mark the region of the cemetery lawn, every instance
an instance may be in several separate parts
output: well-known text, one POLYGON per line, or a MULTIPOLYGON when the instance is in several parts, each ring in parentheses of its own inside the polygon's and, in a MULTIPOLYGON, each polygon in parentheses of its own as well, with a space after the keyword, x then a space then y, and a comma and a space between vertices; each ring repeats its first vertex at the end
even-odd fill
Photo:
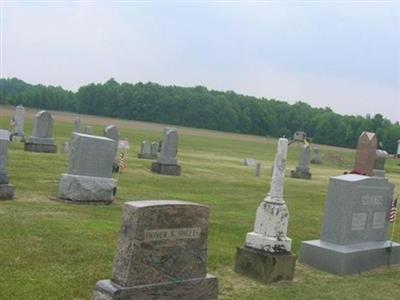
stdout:
MULTIPOLYGON (((208 243, 208 271, 218 277, 220 285, 220 299, 398 299, 400 292, 400 267, 383 268, 354 276, 340 277, 321 272, 297 262, 294 282, 283 282, 266 286, 236 274, 232 270, 236 248, 243 245, 246 233, 252 230, 256 209, 269 188, 270 172, 276 148, 276 140, 259 137, 186 128, 179 128, 180 137, 179 158, 182 168, 182 177, 172 177, 152 174, 149 170, 152 161, 136 159, 141 140, 157 140, 161 133, 163 125, 109 119, 85 116, 81 116, 82 124, 92 124, 95 134, 100 134, 105 125, 113 124, 119 127, 122 138, 128 138, 131 144, 125 172, 118 178, 117 200, 109 206, 93 205, 72 205, 55 201, 57 193, 60 174, 67 170, 68 156, 64 154, 48 154, 23 152, 23 144, 10 143, 8 169, 12 184, 16 185, 16 200, 0 202, 0 299, 90 299, 95 284, 99 279, 110 279, 124 201, 158 199, 177 199, 205 204, 211 208, 211 216, 208 243), (261 177, 255 178, 253 168, 243 166, 243 160, 246 156, 262 161, 261 177)), ((329 176, 339 175, 350 169, 353 161, 354 150, 320 146, 324 165, 311 165, 313 176, 311 181, 287 178, 285 185, 285 199, 290 210, 289 235, 293 240, 293 253, 298 254, 301 240, 319 239, 322 224, 325 198, 329 176)), ((73 127, 74 114, 54 112, 55 122, 54 132, 58 148, 65 141, 69 140, 73 127)), ((387 162, 388 177, 400 190, 400 167, 394 159, 387 162)), ((300 145, 290 145, 287 174, 295 167, 300 149, 300 145)), ((0 128, 8 128, 9 117, 12 112, 9 108, 1 108, 0 128)), ((31 132, 32 113, 27 112, 25 130, 28 136, 31 132)), ((396 225, 394 241, 400 241, 400 226, 396 225)))

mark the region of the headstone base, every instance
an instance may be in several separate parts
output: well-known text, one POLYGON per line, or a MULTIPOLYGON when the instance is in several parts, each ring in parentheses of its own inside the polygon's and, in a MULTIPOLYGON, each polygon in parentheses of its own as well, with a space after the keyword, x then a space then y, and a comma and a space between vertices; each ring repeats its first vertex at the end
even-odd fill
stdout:
POLYGON ((320 270, 339 275, 354 274, 370 270, 374 268, 400 263, 400 244, 388 241, 382 242, 371 242, 353 245, 339 245, 319 240, 314 240, 302 242, 299 258, 302 263, 309 265, 320 270))
POLYGON ((157 162, 153 162, 151 168, 151 170, 152 172, 161 174, 166 175, 180 176, 181 174, 181 166, 177 165, 173 165, 163 164, 157 162))
POLYGON ((15 192, 15 188, 13 185, 9 184, 0 184, 0 200, 10 200, 14 199, 15 192))
POLYGON ((297 257, 290 252, 278 253, 273 253, 244 246, 245 247, 238 247, 236 253, 234 270, 238 273, 255 279, 265 284, 283 280, 293 280, 296 261, 297 257))
POLYGON ((27 151, 33 152, 52 153, 57 153, 57 146, 53 144, 38 144, 27 142, 25 142, 24 146, 24 150, 27 151))
POLYGON ((139 159, 143 159, 156 160, 158 158, 157 154, 152 154, 138 153, 138 157, 139 159))
POLYGON ((309 172, 307 172, 296 169, 297 170, 292 170, 291 173, 291 178, 304 179, 308 179, 308 180, 312 178, 312 174, 309 172))
POLYGON ((67 174, 62 174, 60 181, 59 188, 59 192, 58 197, 61 199, 66 200, 66 202, 87 203, 101 203, 108 204, 112 202, 116 192, 117 182, 114 178, 109 178, 86 176, 75 175, 67 174))
POLYGON ((179 280, 163 283, 143 285, 128 287, 123 287, 109 280, 102 280, 97 282, 93 295, 93 300, 156 300, 160 299, 165 300, 173 300, 177 299, 184 300, 190 300, 194 299, 199 300, 218 300, 218 279, 212 275, 208 274, 203 278, 198 278, 186 280, 179 280))

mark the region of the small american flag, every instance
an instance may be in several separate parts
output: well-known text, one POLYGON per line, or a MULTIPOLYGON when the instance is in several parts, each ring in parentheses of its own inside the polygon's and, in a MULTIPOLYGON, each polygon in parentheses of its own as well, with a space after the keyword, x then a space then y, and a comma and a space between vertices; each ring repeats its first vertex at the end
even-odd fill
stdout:
POLYGON ((389 221, 390 223, 394 223, 396 221, 397 213, 397 197, 396 199, 392 199, 394 200, 392 201, 389 215, 389 221))
POLYGON ((118 171, 120 175, 125 167, 125 153, 123 152, 121 152, 120 155, 118 162, 118 171))

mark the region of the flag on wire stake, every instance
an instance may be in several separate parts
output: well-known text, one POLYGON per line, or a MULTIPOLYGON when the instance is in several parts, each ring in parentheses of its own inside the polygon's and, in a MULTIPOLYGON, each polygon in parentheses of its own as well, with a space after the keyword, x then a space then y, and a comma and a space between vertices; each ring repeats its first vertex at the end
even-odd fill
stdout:
POLYGON ((390 210, 389 215, 389 222, 391 223, 395 223, 397 216, 397 197, 396 199, 392 199, 394 200, 392 201, 390 210))

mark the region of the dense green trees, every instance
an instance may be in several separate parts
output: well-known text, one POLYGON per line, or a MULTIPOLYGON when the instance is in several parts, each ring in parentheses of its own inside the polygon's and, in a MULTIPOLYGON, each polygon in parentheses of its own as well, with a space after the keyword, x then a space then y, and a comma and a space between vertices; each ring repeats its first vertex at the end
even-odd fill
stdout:
POLYGON ((347 147, 354 147, 361 132, 365 130, 376 132, 383 148, 391 152, 395 151, 397 142, 400 138, 400 123, 392 123, 380 114, 373 116, 345 116, 334 113, 330 108, 313 108, 305 103, 301 102, 291 105, 285 102, 241 95, 231 92, 222 92, 210 90, 204 87, 185 88, 174 86, 162 86, 153 83, 121 84, 112 79, 103 84, 90 84, 82 87, 75 93, 58 87, 28 84, 20 80, 14 79, 0 79, 0 103, 14 105, 21 104, 28 107, 56 110, 70 111, 85 114, 97 115, 186 126, 277 137, 284 136, 291 137, 295 131, 302 130, 308 133, 316 143, 347 147))

